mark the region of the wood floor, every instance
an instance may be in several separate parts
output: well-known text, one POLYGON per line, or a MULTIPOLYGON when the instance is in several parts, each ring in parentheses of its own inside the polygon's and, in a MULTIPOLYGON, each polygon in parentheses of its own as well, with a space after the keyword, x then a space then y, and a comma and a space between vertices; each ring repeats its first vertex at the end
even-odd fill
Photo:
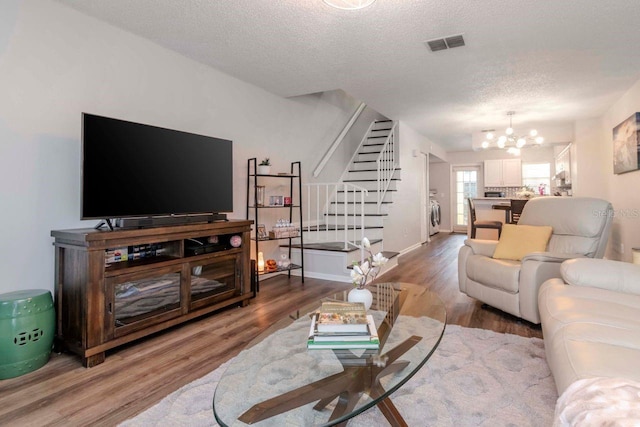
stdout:
MULTIPOLYGON (((113 426, 149 408, 170 393, 211 371, 241 351, 245 345, 262 331, 296 307, 316 300, 335 291, 350 288, 349 284, 307 278, 304 284, 297 278, 288 279, 282 275, 261 282, 261 291, 248 307, 231 308, 171 329, 109 352, 104 363, 89 369, 82 367, 79 357, 67 354, 54 354, 48 364, 36 371, 14 379, 0 380, 0 426, 85 426, 90 425, 113 426)), ((457 282, 457 253, 466 236, 440 233, 433 238, 432 242, 399 258, 399 266, 379 277, 377 281, 400 281, 420 284, 439 294, 447 308, 448 323, 527 336, 542 337, 540 328, 491 308, 483 308, 480 303, 459 292, 457 282)))

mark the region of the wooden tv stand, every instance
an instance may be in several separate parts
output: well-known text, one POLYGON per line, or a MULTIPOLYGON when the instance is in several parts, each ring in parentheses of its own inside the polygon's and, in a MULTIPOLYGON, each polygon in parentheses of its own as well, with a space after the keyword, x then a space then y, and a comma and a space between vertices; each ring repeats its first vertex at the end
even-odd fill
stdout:
POLYGON ((141 229, 118 229, 111 231, 88 229, 56 230, 51 232, 55 248, 55 299, 57 317, 56 344, 81 356, 84 366, 89 367, 102 363, 105 358, 105 351, 213 311, 235 304, 246 306, 255 293, 251 286, 250 253, 250 220, 231 220, 224 222, 193 224, 141 229), (231 245, 231 236, 238 236, 242 239, 239 248, 231 245))

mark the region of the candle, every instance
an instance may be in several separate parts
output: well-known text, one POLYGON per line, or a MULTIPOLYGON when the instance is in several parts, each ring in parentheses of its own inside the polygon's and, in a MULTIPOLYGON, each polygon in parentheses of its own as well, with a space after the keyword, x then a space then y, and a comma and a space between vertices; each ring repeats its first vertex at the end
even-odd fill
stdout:
POLYGON ((265 265, 264 261, 263 252, 258 252, 258 272, 264 272, 265 265))

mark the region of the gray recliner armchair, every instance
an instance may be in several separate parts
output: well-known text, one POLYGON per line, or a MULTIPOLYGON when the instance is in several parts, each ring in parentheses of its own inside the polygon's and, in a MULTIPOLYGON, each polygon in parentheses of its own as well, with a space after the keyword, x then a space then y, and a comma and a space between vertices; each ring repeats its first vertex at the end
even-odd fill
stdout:
POLYGON ((498 242, 489 240, 467 239, 459 252, 458 261, 458 274, 460 291, 489 305, 536 324, 540 324, 540 316, 538 310, 538 291, 543 282, 549 279, 561 277, 560 270, 561 263, 568 259, 587 257, 594 258, 603 258, 610 233, 613 216, 613 209, 611 204, 605 200, 590 198, 541 197, 532 199, 526 204, 519 221, 518 225, 552 226, 552 233, 545 252, 533 252, 525 256, 519 261, 492 258, 498 242))

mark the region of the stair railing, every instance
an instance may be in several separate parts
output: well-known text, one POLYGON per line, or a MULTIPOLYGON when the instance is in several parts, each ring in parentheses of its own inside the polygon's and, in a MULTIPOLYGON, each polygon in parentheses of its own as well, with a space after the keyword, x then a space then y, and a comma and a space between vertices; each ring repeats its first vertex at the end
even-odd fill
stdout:
POLYGON ((388 136, 376 161, 377 169, 377 211, 380 212, 382 202, 390 185, 396 168, 398 163, 396 133, 397 122, 395 122, 388 136))
POLYGON ((305 194, 308 198, 306 205, 306 220, 303 229, 307 232, 317 232, 317 242, 341 242, 344 250, 348 250, 352 246, 358 246, 365 235, 365 199, 368 193, 367 189, 348 183, 341 182, 337 183, 307 183, 303 184, 306 188, 305 194))

